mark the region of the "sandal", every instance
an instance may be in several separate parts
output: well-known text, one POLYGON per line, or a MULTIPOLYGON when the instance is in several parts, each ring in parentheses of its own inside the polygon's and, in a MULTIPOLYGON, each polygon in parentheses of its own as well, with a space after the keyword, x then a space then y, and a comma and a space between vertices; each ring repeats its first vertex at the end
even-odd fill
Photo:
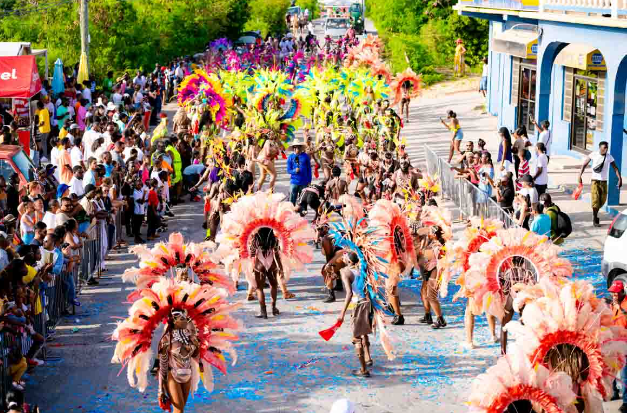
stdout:
POLYGON ((354 376, 359 377, 363 377, 367 378, 370 377, 370 372, 366 370, 367 371, 356 370, 352 370, 353 377, 354 376))
POLYGON ((374 364, 372 359, 368 361, 366 361, 366 366, 370 367, 374 366, 372 365, 374 364))
POLYGON ((285 292, 284 294, 283 292, 284 299, 290 299, 295 297, 295 294, 294 294, 290 292, 285 292))

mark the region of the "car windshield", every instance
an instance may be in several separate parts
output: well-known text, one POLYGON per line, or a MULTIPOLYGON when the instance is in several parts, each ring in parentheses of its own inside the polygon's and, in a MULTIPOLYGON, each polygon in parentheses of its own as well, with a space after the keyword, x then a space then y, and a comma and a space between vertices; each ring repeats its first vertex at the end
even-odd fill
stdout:
POLYGON ((349 25, 349 23, 347 19, 328 19, 327 24, 327 28, 330 29, 348 29, 349 25))
POLYGON ((353 4, 352 6, 351 4, 350 11, 353 13, 360 13, 361 11, 361 6, 358 4, 353 4))
POLYGON ((289 7, 287 13, 290 14, 299 14, 300 12, 300 7, 289 7))
POLYGON ((21 172, 26 179, 30 182, 30 181, 34 180, 34 174, 35 166, 29 157, 22 151, 13 156, 13 161, 17 167, 21 172))

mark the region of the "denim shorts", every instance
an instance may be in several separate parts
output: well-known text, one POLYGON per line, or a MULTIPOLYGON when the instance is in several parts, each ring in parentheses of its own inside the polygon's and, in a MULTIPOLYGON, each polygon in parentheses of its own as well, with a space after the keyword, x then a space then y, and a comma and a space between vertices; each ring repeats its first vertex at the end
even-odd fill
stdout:
POLYGON ((485 76, 481 78, 480 85, 480 91, 487 91, 487 76, 485 76))
POLYGON ((463 140, 463 132, 461 128, 459 129, 458 129, 454 137, 457 140, 463 140))

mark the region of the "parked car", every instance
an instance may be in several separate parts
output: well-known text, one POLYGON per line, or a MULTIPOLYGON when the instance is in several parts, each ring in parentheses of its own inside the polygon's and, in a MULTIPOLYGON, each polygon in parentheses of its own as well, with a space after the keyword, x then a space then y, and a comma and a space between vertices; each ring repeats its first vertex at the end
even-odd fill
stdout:
POLYGON ((351 25, 350 19, 346 18, 327 18, 325 22, 325 29, 324 36, 329 36, 334 39, 340 38, 345 36, 351 25))
POLYGON ((604 245, 604 253, 602 263, 602 272, 607 282, 608 288, 614 280, 619 279, 623 281, 627 285, 627 254, 624 253, 627 251, 627 234, 625 234, 627 227, 627 209, 618 214, 610 226, 608 232, 604 245))
POLYGON ((20 187, 35 179, 35 174, 36 168, 32 161, 21 148, 23 147, 16 145, 0 145, 0 173, 5 179, 7 183, 13 173, 17 173, 20 179, 20 187))

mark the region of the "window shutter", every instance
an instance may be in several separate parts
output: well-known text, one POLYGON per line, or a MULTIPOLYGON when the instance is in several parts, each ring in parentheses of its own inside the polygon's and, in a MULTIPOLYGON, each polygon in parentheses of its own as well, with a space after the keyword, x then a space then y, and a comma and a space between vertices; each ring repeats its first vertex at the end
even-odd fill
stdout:
POLYGON ((606 72, 599 72, 598 84, 597 91, 597 96, 596 119, 596 131, 603 131, 604 123, 604 110, 605 88, 605 80, 606 72))
POLYGON ((574 69, 569 67, 565 67, 564 90, 563 112, 563 116, 562 120, 568 122, 572 122, 572 111, 574 96, 573 92, 574 84, 574 69))
POLYGON ((518 100, 520 91, 519 92, 520 84, 520 69, 521 59, 517 57, 512 57, 512 78, 510 100, 510 104, 517 108, 518 104, 518 100))

